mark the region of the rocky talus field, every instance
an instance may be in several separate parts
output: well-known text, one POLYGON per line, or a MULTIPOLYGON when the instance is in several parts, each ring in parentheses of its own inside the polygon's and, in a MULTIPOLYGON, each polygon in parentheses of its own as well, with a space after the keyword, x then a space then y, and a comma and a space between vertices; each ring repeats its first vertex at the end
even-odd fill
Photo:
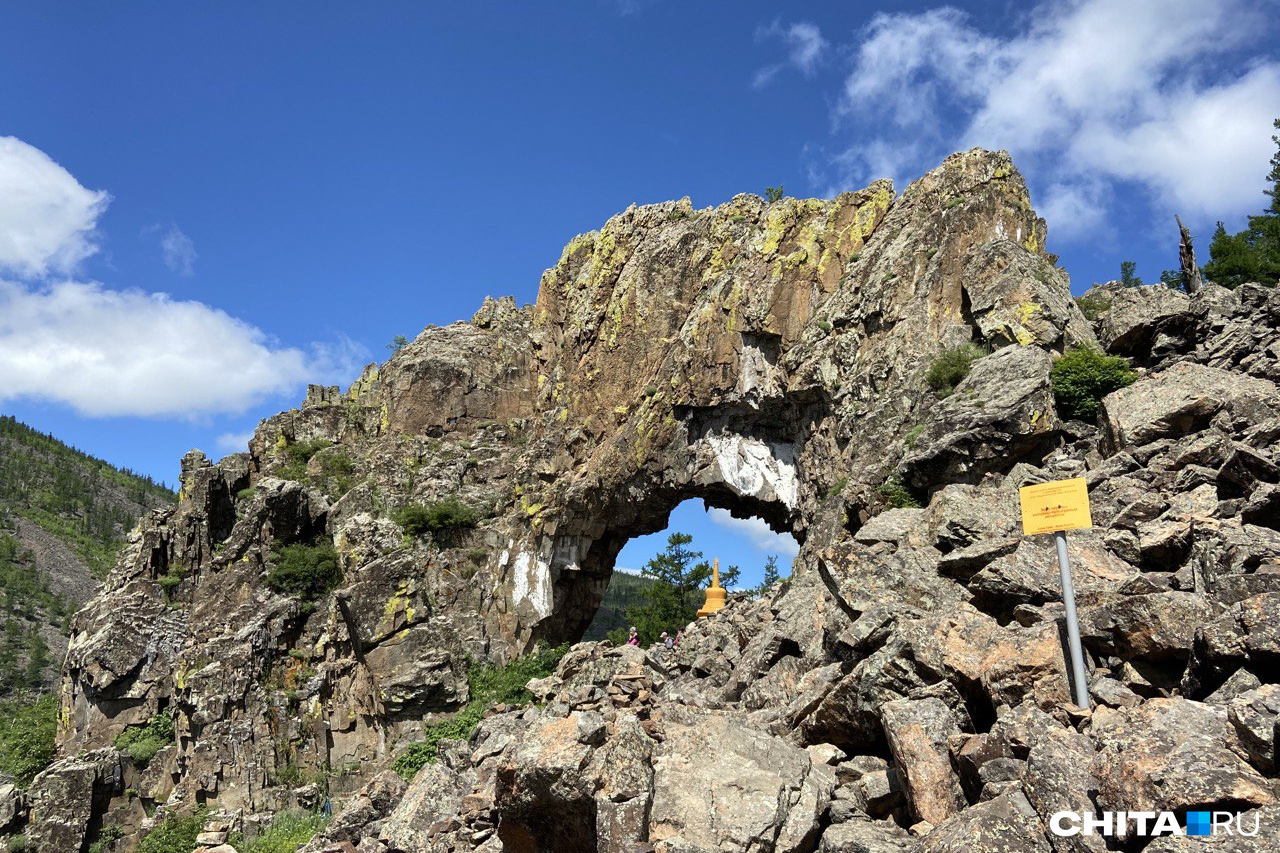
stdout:
MULTIPOLYGON (((371 853, 632 853, 926 853, 1138 850, 1145 841, 1050 833, 1057 811, 1220 810, 1260 814, 1261 835, 1212 839, 1220 851, 1280 849, 1276 740, 1280 681, 1280 290, 1253 285, 1185 294, 1159 287, 1094 289, 1082 314, 1008 155, 976 150, 954 155, 897 196, 887 181, 828 201, 743 197, 696 211, 687 200, 630 209, 568 244, 529 307, 489 299, 470 321, 427 330, 345 390, 314 387, 301 407, 261 422, 247 451, 214 464, 197 451, 185 456, 179 502, 144 517, 99 594, 75 616, 60 688, 59 758, 24 791, 0 786, 0 836, 23 834, 29 851, 136 850, 184 813, 204 821, 200 850, 240 850, 281 811, 332 806, 333 816, 302 850, 371 853), (451 714, 473 707, 468 669, 578 640, 592 619, 624 542, 662 528, 671 509, 689 497, 765 520, 802 543, 790 580, 695 624, 674 656, 600 643, 574 644, 551 675, 528 684, 536 702, 490 706, 474 730, 434 739, 451 714), (1061 594, 1052 536, 1021 536, 1018 487, 1072 476, 1088 479, 1095 528, 1070 537, 1092 710, 1074 707, 1064 660, 1061 594), (1064 419, 1050 383, 1055 359, 1084 345, 1129 358, 1138 381, 1105 397, 1094 421, 1064 419), (971 343, 983 354, 948 394, 926 378, 940 354, 971 343), (145 764, 121 746, 145 730, 161 739, 145 764), (426 740, 438 751, 412 775, 393 772, 426 740)), ((1151 839, 1145 851, 1198 850, 1204 838, 1151 839)))

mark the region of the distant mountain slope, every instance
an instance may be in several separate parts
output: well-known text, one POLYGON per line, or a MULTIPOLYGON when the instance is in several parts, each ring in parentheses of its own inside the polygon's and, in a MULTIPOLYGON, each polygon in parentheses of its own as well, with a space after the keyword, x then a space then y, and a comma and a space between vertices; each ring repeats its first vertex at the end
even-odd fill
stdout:
POLYGON ((39 692, 52 684, 66 647, 65 626, 70 614, 93 595, 136 519, 150 509, 173 502, 174 494, 165 486, 87 455, 8 416, 0 416, 0 701, 16 693, 39 692))
POLYGON ((593 620, 584 634, 583 641, 597 641, 605 639, 610 631, 627 624, 626 613, 630 607, 642 605, 647 601, 643 591, 655 582, 653 579, 623 571, 614 571, 605 594, 593 620))

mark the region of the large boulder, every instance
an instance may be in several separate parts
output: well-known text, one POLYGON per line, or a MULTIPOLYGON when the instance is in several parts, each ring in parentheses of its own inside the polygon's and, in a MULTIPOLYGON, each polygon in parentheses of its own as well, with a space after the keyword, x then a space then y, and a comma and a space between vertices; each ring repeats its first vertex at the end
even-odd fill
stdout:
POLYGON ((73 851, 81 849, 92 820, 106 811, 112 797, 123 793, 124 770, 120 753, 113 749, 103 749, 57 761, 36 777, 29 790, 29 826, 26 833, 28 844, 39 853, 58 851, 73 851))
POLYGON ((1092 768, 1099 782, 1098 805, 1103 809, 1132 811, 1157 808, 1172 811, 1191 808, 1268 806, 1280 802, 1275 781, 1263 776, 1238 755, 1237 739, 1224 708, 1178 698, 1156 698, 1134 708, 1101 709, 1095 714, 1091 733, 1100 748, 1092 768))
POLYGON ((772 839, 772 848, 782 853, 796 853, 813 847, 819 830, 818 819, 826 809, 836 784, 835 774, 825 765, 815 764, 807 751, 737 725, 733 715, 682 710, 666 714, 663 723, 664 739, 654 757, 653 800, 648 834, 659 850, 712 849, 727 851, 754 851, 760 839, 772 839))
POLYGON ((1176 438, 1205 428, 1220 411, 1226 410, 1233 417, 1257 420, 1276 416, 1280 411, 1280 390, 1272 382, 1190 362, 1184 362, 1144 378, 1129 387, 1114 392, 1103 399, 1100 419, 1104 429, 1105 443, 1112 453, 1163 438, 1176 438))

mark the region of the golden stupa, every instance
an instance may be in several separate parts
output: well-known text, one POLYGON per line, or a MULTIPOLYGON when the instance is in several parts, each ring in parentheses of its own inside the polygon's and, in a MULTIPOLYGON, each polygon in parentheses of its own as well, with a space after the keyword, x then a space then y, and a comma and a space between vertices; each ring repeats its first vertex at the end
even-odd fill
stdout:
POLYGON ((718 558, 713 561, 713 573, 712 584, 706 591, 706 599, 702 608, 697 611, 697 617, 702 618, 713 614, 725 606, 727 593, 725 589, 720 586, 718 570, 718 558))

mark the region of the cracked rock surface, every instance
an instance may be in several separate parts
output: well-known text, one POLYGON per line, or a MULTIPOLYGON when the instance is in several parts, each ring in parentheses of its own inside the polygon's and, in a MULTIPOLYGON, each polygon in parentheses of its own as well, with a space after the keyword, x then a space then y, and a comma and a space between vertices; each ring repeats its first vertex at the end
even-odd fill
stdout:
POLYGON ((1095 838, 1052 836, 1048 818, 1063 808, 1277 810, 1280 532, 1276 440, 1280 435, 1280 293, 1255 286, 1172 295, 1160 286, 1119 293, 1093 325, 1079 313, 1008 155, 975 150, 954 156, 896 197, 884 181, 830 201, 764 201, 749 195, 701 212, 682 202, 631 209, 568 244, 531 307, 490 299, 471 322, 430 329, 346 390, 314 388, 303 406, 262 422, 247 452, 213 465, 196 451, 184 458, 181 502, 142 523, 102 594, 77 616, 64 674, 62 755, 97 749, 159 712, 174 714, 178 740, 140 777, 120 780, 66 758, 1 810, 30 809, 56 772, 98 792, 86 820, 138 825, 149 803, 261 816, 315 796, 282 780, 284 768, 328 769, 337 816, 307 852, 335 843, 363 853, 434 851, 1099 851, 1095 838), (384 773, 398 749, 467 701, 467 661, 505 661, 541 642, 576 641, 597 608, 619 549, 631 537, 661 529, 674 505, 692 496, 794 533, 803 545, 788 581, 692 626, 674 655, 579 643, 551 677, 530 683, 538 704, 497 710, 405 785, 384 773), (1073 708, 1062 654, 1062 605, 1052 542, 1019 536, 1017 488, 1069 476, 1088 479, 1096 528, 1070 536, 1093 711, 1073 708), (1052 404, 1051 363, 1067 347, 1096 341, 1136 359, 1140 380, 1104 399, 1098 424, 1061 421, 1052 404), (311 605, 271 591, 264 581, 275 551, 291 543, 331 544, 343 569, 342 585, 311 605), (479 511, 474 530, 414 538, 394 522, 395 508, 454 497, 479 511), (947 398, 930 392, 923 376, 940 350, 974 341, 989 351, 947 398), (889 508, 886 480, 917 497, 920 508, 889 508))

